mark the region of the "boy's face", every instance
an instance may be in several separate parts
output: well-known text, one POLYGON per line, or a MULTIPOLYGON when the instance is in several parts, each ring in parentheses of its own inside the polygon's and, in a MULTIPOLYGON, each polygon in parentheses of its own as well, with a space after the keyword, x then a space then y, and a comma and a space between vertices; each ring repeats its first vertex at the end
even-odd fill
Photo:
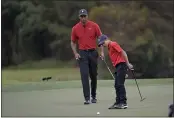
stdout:
POLYGON ((106 41, 105 40, 102 46, 107 47, 106 41))

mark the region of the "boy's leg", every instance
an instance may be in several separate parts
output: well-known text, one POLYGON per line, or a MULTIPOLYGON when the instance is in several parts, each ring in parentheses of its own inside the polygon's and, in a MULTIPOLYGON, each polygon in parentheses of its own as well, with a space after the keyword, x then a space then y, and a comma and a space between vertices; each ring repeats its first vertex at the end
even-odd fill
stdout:
POLYGON ((88 60, 88 56, 85 51, 81 50, 80 53, 81 58, 79 60, 80 72, 81 76, 81 80, 83 88, 83 92, 85 100, 85 104, 88 104, 88 102, 90 99, 90 94, 89 79, 89 71, 88 60))
POLYGON ((127 67, 125 63, 120 63, 120 64, 116 66, 115 79, 115 87, 114 85, 116 92, 116 101, 113 106, 112 106, 108 109, 119 108, 117 109, 122 109, 127 108, 127 103, 126 92, 124 84, 125 82, 125 77, 127 70, 126 72, 127 67))
POLYGON ((127 104, 126 91, 124 83, 125 83, 125 76, 127 72, 127 67, 125 63, 120 63, 116 68, 117 74, 116 78, 116 82, 115 87, 117 91, 118 89, 118 96, 120 104, 125 104, 126 105, 127 104))
POLYGON ((114 83, 115 81, 114 86, 116 93, 116 100, 115 98, 116 101, 113 105, 108 108, 111 109, 116 109, 120 103, 120 99, 119 95, 120 97, 119 93, 120 95, 120 90, 117 85, 118 84, 117 80, 118 82, 117 76, 117 72, 114 73, 115 80, 114 83))
POLYGON ((90 53, 89 58, 89 72, 91 80, 91 93, 92 101, 90 102, 95 103, 98 102, 96 100, 96 96, 97 82, 97 71, 98 57, 98 52, 96 51, 91 51, 93 52, 88 52, 90 53))
POLYGON ((118 84, 117 79, 118 81, 117 76, 117 72, 115 72, 115 81, 114 85, 116 93, 116 104, 118 105, 120 102, 119 92, 120 93, 118 86, 117 88, 117 82, 118 84))

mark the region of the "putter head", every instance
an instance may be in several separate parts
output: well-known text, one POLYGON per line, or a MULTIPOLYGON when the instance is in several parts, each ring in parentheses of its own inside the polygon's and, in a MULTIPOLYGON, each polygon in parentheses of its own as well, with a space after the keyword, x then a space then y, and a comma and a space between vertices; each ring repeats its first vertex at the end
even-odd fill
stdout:
POLYGON ((141 102, 147 98, 144 98, 140 100, 141 102))

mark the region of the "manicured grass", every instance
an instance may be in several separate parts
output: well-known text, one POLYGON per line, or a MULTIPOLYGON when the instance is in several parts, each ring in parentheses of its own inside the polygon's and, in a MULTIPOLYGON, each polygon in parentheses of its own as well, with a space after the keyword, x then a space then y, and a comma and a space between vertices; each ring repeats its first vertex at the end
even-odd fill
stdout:
POLYGON ((167 116, 168 110, 168 104, 172 103, 173 97, 173 79, 170 78, 166 79, 137 79, 139 86, 143 96, 147 98, 145 101, 141 102, 134 79, 127 79, 125 84, 128 98, 129 108, 125 110, 108 110, 108 107, 114 102, 115 96, 114 84, 114 80, 101 80, 104 78, 99 78, 98 82, 97 97, 100 103, 89 105, 87 106, 83 105, 83 98, 82 87, 81 83, 80 78, 79 68, 66 68, 36 69, 8 69, 2 70, 2 116, 43 116, 81 116, 147 116, 167 116), (41 81, 42 77, 46 77, 50 76, 54 77, 48 81, 41 81), (99 115, 95 114, 99 111, 101 114, 99 115))
POLYGON ((122 110, 114 109, 116 110, 110 110, 107 108, 115 102, 115 91, 113 87, 113 81, 107 80, 100 80, 98 85, 97 94, 98 104, 83 105, 83 94, 80 81, 73 81, 51 82, 36 82, 25 84, 16 85, 2 91, 2 116, 24 117, 38 117, 69 116, 78 117, 76 116, 87 117, 95 117, 99 116, 108 117, 110 116, 115 117, 127 116, 128 117, 139 117, 143 116, 150 117, 148 116, 154 117, 152 116, 161 117, 166 117, 168 113, 168 105, 173 102, 173 88, 172 79, 162 80, 138 80, 142 95, 147 98, 142 102, 140 102, 140 97, 138 93, 137 88, 133 80, 129 80, 126 82, 126 86, 128 101, 128 109, 122 110), (97 115, 97 112, 100 112, 100 115, 97 115))
MULTIPOLYGON (((29 82, 21 83, 11 84, 7 84, 2 86, 2 91, 11 92, 20 91, 24 91, 41 90, 41 91, 44 90, 61 89, 72 88, 80 88, 82 87, 81 82, 80 80, 66 81, 58 81, 50 80, 52 81, 38 82, 29 82)), ((173 80, 171 79, 141 79, 137 80, 140 87, 141 89, 141 86, 156 85, 171 85, 173 84, 173 80)), ((105 87, 110 87, 114 88, 114 81, 112 80, 98 80, 98 86, 105 87)), ((133 79, 129 79, 128 81, 127 79, 125 85, 128 86, 136 86, 135 81, 133 79)))

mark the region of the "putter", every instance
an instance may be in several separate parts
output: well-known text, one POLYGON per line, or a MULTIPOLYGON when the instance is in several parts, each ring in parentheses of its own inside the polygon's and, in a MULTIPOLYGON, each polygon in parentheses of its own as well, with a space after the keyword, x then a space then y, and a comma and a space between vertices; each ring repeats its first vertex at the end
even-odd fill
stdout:
MULTIPOLYGON (((138 84, 136 80, 135 73, 134 74, 134 69, 131 69, 132 74, 135 80, 139 93, 141 100, 139 101, 142 101, 146 99, 147 98, 143 98, 140 91, 138 84)), ((113 78, 114 80, 115 78, 112 73, 110 69, 105 60, 106 59, 102 59, 104 62, 109 71, 113 78)))
POLYGON ((137 81, 135 75, 134 69, 131 69, 131 70, 133 77, 135 80, 139 93, 141 100, 139 101, 142 101, 146 99, 147 98, 143 98, 140 91, 137 81))
POLYGON ((110 73, 114 80, 115 80, 115 78, 110 69, 105 60, 106 59, 102 59, 104 62, 110 73))

